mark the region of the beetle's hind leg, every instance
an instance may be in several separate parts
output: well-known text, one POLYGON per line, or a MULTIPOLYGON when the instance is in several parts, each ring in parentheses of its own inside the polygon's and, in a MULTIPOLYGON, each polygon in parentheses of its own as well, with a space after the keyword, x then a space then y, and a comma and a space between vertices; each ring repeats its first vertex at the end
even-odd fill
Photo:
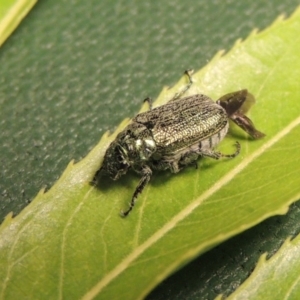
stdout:
POLYGON ((136 172, 140 173, 142 176, 137 187, 136 188, 131 201, 129 205, 129 208, 125 211, 121 211, 121 216, 124 217, 125 217, 130 213, 134 206, 137 198, 140 193, 142 193, 143 190, 150 180, 152 174, 152 170, 148 166, 144 166, 141 170, 136 170, 136 172))
POLYGON ((224 154, 220 153, 221 155, 221 157, 232 158, 237 157, 235 156, 239 155, 241 148, 241 146, 239 142, 237 140, 235 144, 236 147, 236 151, 234 153, 230 154, 224 154))
POLYGON ((230 93, 223 96, 218 100, 217 99, 217 104, 224 108, 229 118, 241 128, 251 136, 255 139, 263 138, 266 135, 256 129, 253 123, 245 114, 255 102, 254 96, 245 89, 230 93))

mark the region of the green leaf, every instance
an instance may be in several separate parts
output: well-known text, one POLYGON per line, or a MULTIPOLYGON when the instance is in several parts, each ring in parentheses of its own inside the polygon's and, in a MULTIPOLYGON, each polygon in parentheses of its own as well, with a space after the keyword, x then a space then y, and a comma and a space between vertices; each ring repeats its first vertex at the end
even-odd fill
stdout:
MULTIPOLYGON (((241 154, 237 158, 217 161, 206 158, 199 162, 199 169, 188 168, 176 175, 166 172, 156 173, 139 199, 133 212, 125 219, 119 216, 120 209, 126 209, 139 179, 135 174, 128 174, 116 182, 104 178, 97 189, 88 184, 100 166, 106 149, 117 133, 125 127, 129 120, 125 120, 111 137, 106 134, 86 158, 76 164, 71 162, 57 183, 46 193, 41 192, 16 218, 7 217, 0 229, 0 276, 2 280, 1 299, 17 299, 26 297, 33 299, 65 298, 70 299, 91 299, 95 297, 104 299, 133 299, 144 297, 155 285, 189 260, 272 215, 286 213, 289 204, 300 198, 300 157, 297 150, 300 146, 300 121, 299 56, 300 10, 287 20, 279 19, 269 28, 260 33, 253 32, 244 42, 237 42, 231 51, 224 56, 220 53, 204 68, 193 76, 195 82, 188 94, 203 93, 215 99, 229 92, 246 88, 257 97, 257 102, 250 112, 250 116, 257 128, 268 135, 262 140, 254 141, 238 128, 233 127, 230 134, 218 149, 225 153, 234 151, 233 144, 238 139, 242 147, 241 154)), ((187 83, 184 77, 172 88, 163 90, 155 104, 160 105, 166 102, 187 83)))
POLYGON ((238 290, 231 295, 228 299, 253 299, 257 300, 262 299, 298 299, 300 292, 299 274, 300 272, 300 234, 293 240, 288 239, 276 254, 268 260, 266 258, 266 254, 262 255, 252 275, 240 286, 238 290))
POLYGON ((0 7, 0 47, 8 37, 12 33, 22 20, 27 14, 37 1, 38 0, 1 0, 0 7))

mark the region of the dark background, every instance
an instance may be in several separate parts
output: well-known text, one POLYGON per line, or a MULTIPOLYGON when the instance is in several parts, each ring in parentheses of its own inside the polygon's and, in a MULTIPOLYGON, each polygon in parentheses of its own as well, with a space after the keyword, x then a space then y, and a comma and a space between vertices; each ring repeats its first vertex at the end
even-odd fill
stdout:
MULTIPOLYGON (((172 85, 180 78, 184 70, 191 68, 198 70, 208 62, 219 49, 229 49, 238 38, 245 38, 255 28, 263 29, 268 26, 281 14, 289 15, 298 5, 300 1, 248 1, 203 1, 181 0, 154 2, 121 0, 113 1, 105 0, 79 1, 43 0, 37 4, 0 50, 0 157, 1 161, 0 190, 0 221, 12 210, 16 215, 33 198, 42 187, 50 188, 59 177, 71 159, 80 160, 95 145, 106 130, 113 130, 123 118, 134 116, 146 96, 156 97, 164 85, 172 85)), ((298 203, 293 205, 286 216, 274 217, 223 244, 197 259, 162 283, 147 299, 211 299, 220 293, 230 293, 251 273, 260 255, 265 252, 274 253, 286 238, 299 232, 300 207, 298 203)))

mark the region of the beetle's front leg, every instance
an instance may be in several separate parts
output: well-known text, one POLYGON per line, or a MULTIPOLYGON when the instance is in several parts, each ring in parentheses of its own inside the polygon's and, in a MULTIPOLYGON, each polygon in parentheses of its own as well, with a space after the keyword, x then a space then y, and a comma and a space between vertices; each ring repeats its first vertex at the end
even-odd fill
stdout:
POLYGON ((142 175, 142 177, 139 182, 138 186, 136 188, 129 206, 128 210, 124 212, 122 210, 121 212, 121 216, 125 217, 130 213, 134 206, 138 195, 141 193, 150 180, 152 174, 152 170, 148 166, 144 165, 141 170, 134 170, 138 173, 142 175))
POLYGON ((181 98, 181 97, 191 86, 193 84, 192 75, 194 71, 191 69, 187 70, 183 73, 188 77, 188 84, 184 87, 182 91, 177 92, 174 96, 170 101, 173 101, 178 99, 181 98))
MULTIPOLYGON (((176 93, 172 99, 170 101, 176 100, 180 98, 191 86, 193 84, 192 75, 194 71, 191 69, 187 70, 183 73, 188 77, 188 82, 186 86, 184 87, 182 91, 176 93)), ((153 102, 151 98, 149 97, 146 98, 142 101, 144 102, 148 102, 150 112, 152 110, 152 106, 153 102)))
POLYGON ((142 101, 145 102, 143 103, 148 102, 149 108, 149 110, 152 110, 152 106, 153 102, 151 98, 149 97, 146 98, 142 101))

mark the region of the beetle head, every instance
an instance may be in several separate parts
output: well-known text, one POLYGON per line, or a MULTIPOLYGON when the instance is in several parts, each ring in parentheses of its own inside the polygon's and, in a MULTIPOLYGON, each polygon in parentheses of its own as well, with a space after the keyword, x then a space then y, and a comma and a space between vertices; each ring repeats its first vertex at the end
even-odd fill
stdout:
POLYGON ((99 174, 108 175, 111 179, 116 180, 121 177, 121 176, 127 172, 130 166, 124 157, 122 152, 117 142, 113 141, 108 148, 105 154, 103 162, 101 167, 99 171, 98 170, 99 174))
POLYGON ((122 176, 122 175, 126 174, 129 168, 133 168, 138 169, 149 160, 150 156, 156 151, 156 145, 154 141, 150 131, 143 125, 138 123, 132 123, 125 128, 116 138, 110 145, 106 152, 102 166, 100 172, 104 173, 114 180, 116 180, 122 176))

